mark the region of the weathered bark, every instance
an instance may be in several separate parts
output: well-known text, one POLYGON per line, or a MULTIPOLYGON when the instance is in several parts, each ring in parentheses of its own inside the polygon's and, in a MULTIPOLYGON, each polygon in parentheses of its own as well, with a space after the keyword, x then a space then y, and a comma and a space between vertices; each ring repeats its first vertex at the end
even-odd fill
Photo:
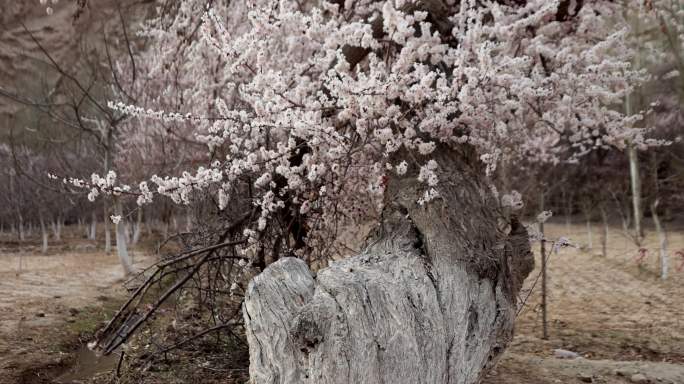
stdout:
POLYGON ((415 203, 424 189, 411 177, 390 181, 387 203, 382 222, 370 238, 364 251, 359 255, 333 263, 314 276, 302 260, 291 258, 282 259, 268 267, 250 283, 246 293, 243 311, 250 350, 250 374, 252 383, 327 383, 390 383, 394 384, 439 383, 476 383, 497 360, 512 337, 518 291, 534 265, 526 231, 515 218, 509 221, 504 218, 488 188, 480 180, 479 173, 464 166, 470 161, 452 153, 439 159, 444 171, 440 176, 442 198, 425 206, 415 203))

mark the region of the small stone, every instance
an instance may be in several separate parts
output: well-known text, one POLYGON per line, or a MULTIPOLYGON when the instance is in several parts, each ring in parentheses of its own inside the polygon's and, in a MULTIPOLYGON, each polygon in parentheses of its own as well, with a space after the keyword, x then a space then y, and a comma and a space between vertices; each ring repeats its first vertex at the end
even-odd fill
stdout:
POLYGON ((561 359, 574 359, 579 357, 579 354, 575 352, 563 349, 555 349, 554 352, 554 357, 561 359))
POLYGON ((630 381, 633 383, 648 383, 648 378, 644 375, 640 373, 636 373, 638 374, 635 374, 630 377, 630 381))
POLYGON ((625 368, 619 368, 614 371, 614 374, 617 376, 627 377, 631 374, 629 369, 625 368))
POLYGON ((74 308, 69 308, 68 313, 69 311, 70 316, 74 316, 78 314, 80 311, 78 309, 74 308))
POLYGON ((592 383, 594 379, 592 375, 591 374, 581 373, 578 375, 578 379, 583 382, 588 383, 592 383))
POLYGON ((34 315, 37 317, 45 317, 45 313, 39 312, 34 315))

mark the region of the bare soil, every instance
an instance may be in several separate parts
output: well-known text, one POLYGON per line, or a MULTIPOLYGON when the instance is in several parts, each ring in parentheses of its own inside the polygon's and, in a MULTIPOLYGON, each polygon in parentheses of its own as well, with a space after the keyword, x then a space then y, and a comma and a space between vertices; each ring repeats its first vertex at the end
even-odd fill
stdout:
MULTIPOLYGON (((560 224, 547 225, 547 238, 569 237, 584 249, 568 248, 550 256, 548 271, 548 297, 549 339, 542 341, 541 300, 539 279, 518 320, 515 340, 492 374, 485 380, 485 384, 532 384, 592 382, 601 383, 629 383, 639 379, 639 373, 650 383, 684 383, 684 270, 675 270, 684 260, 674 257, 675 251, 684 250, 684 232, 668 233, 671 266, 669 279, 664 282, 658 278, 657 235, 649 232, 643 248, 648 249, 648 253, 642 264, 637 263, 639 250, 618 228, 609 228, 608 257, 601 256, 599 228, 594 227, 593 249, 586 249, 589 239, 583 226, 567 226, 560 224), (564 349, 579 353, 582 358, 570 360, 554 358, 554 349, 564 349)), ((537 267, 525 284, 529 291, 540 271, 540 259, 536 245, 537 267)))
MULTIPOLYGON (((0 244, 0 384, 29 383, 52 383, 53 379, 65 371, 71 363, 73 353, 112 313, 118 306, 125 293, 121 287, 123 280, 123 271, 115 254, 106 254, 89 244, 53 247, 47 255, 41 255, 30 242, 19 244, 5 241, 0 244)), ((134 254, 138 268, 149 260, 138 254, 134 254)))
MULTIPOLYGON (((568 237, 583 248, 567 248, 549 257, 548 285, 549 340, 542 340, 540 303, 539 256, 536 269, 527 281, 523 297, 531 292, 519 317, 515 340, 493 372, 485 378, 484 384, 538 384, 591 382, 613 384, 634 382, 684 384, 684 270, 675 270, 684 260, 673 254, 684 249, 684 231, 669 233, 671 264, 669 280, 663 282, 658 278, 657 237, 649 232, 644 247, 650 251, 642 263, 637 263, 638 249, 618 228, 610 228, 607 257, 601 256, 599 228, 594 227, 593 248, 587 249, 588 239, 584 225, 549 224, 547 228, 547 238, 568 237), (577 352, 582 357, 569 360, 554 357, 555 348, 577 352)), ((31 383, 50 383, 73 363, 79 346, 116 308, 125 294, 120 287, 122 272, 115 255, 106 255, 84 244, 55 249, 55 254, 44 256, 37 254, 37 246, 18 253, 15 243, 8 249, 0 246, 0 384, 31 383), (23 265, 19 273, 20 254, 23 265)), ((143 371, 128 372, 120 379, 122 383, 209 383, 242 382, 229 377, 244 377, 247 362, 244 346, 222 344, 223 351, 207 353, 202 344, 143 371)), ((109 382, 111 374, 83 382, 109 382)), ((136 253, 137 261, 146 262, 136 253)))

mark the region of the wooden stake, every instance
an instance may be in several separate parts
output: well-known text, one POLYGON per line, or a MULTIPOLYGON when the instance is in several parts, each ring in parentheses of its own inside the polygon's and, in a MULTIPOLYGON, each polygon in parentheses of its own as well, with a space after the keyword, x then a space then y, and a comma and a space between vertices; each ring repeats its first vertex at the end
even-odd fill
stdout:
MULTIPOLYGON (((547 309, 547 275, 546 256, 544 228, 544 222, 539 222, 539 228, 541 236, 540 247, 541 257, 542 279, 542 320, 543 332, 542 339, 547 340, 548 338, 547 309)), ((542 190, 540 197, 540 209, 543 213, 544 209, 544 191, 542 190)))

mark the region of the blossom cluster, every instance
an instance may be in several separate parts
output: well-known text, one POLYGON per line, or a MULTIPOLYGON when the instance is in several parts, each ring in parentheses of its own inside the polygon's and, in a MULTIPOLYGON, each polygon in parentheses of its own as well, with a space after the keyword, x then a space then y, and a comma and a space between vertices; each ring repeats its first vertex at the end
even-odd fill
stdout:
MULTIPOLYGON (((122 145, 131 149, 149 141, 149 137, 166 137, 169 132, 204 143, 213 161, 193 171, 179 172, 179 176, 154 177, 139 186, 138 204, 150 203, 154 193, 170 197, 176 203, 189 204, 193 191, 210 191, 224 210, 236 199, 239 185, 249 184, 251 204, 260 211, 246 233, 258 247, 256 239, 278 213, 288 209, 308 222, 307 240, 313 247, 342 222, 356 222, 381 208, 388 177, 415 177, 425 192, 415 203, 425 204, 439 197, 441 168, 433 153, 444 148, 468 146, 476 150, 487 174, 495 172, 499 162, 519 158, 555 163, 573 161, 595 148, 655 145, 636 125, 642 115, 626 116, 615 107, 645 75, 630 65, 633 50, 623 42, 629 31, 617 5, 611 2, 573 2, 567 18, 558 19, 559 1, 529 0, 524 6, 465 0, 456 5, 447 1, 446 14, 432 14, 418 2, 393 0, 337 3, 257 0, 222 3, 205 10, 200 0, 181 1, 175 14, 152 19, 140 33, 151 41, 139 62, 149 80, 141 98, 134 106, 120 101, 109 103, 114 111, 134 117, 127 124, 131 134, 122 145)), ((502 204, 518 210, 523 203, 519 194, 513 193, 502 197, 502 204)), ((103 183, 103 189, 130 188, 103 183)), ((100 188, 101 178, 91 182, 100 188)))
POLYGON ((59 0, 49 0, 50 5, 48 5, 48 0, 39 0, 39 2, 41 6, 45 6, 47 8, 45 8, 47 15, 51 15, 54 13, 54 9, 53 6, 59 3, 59 0))

